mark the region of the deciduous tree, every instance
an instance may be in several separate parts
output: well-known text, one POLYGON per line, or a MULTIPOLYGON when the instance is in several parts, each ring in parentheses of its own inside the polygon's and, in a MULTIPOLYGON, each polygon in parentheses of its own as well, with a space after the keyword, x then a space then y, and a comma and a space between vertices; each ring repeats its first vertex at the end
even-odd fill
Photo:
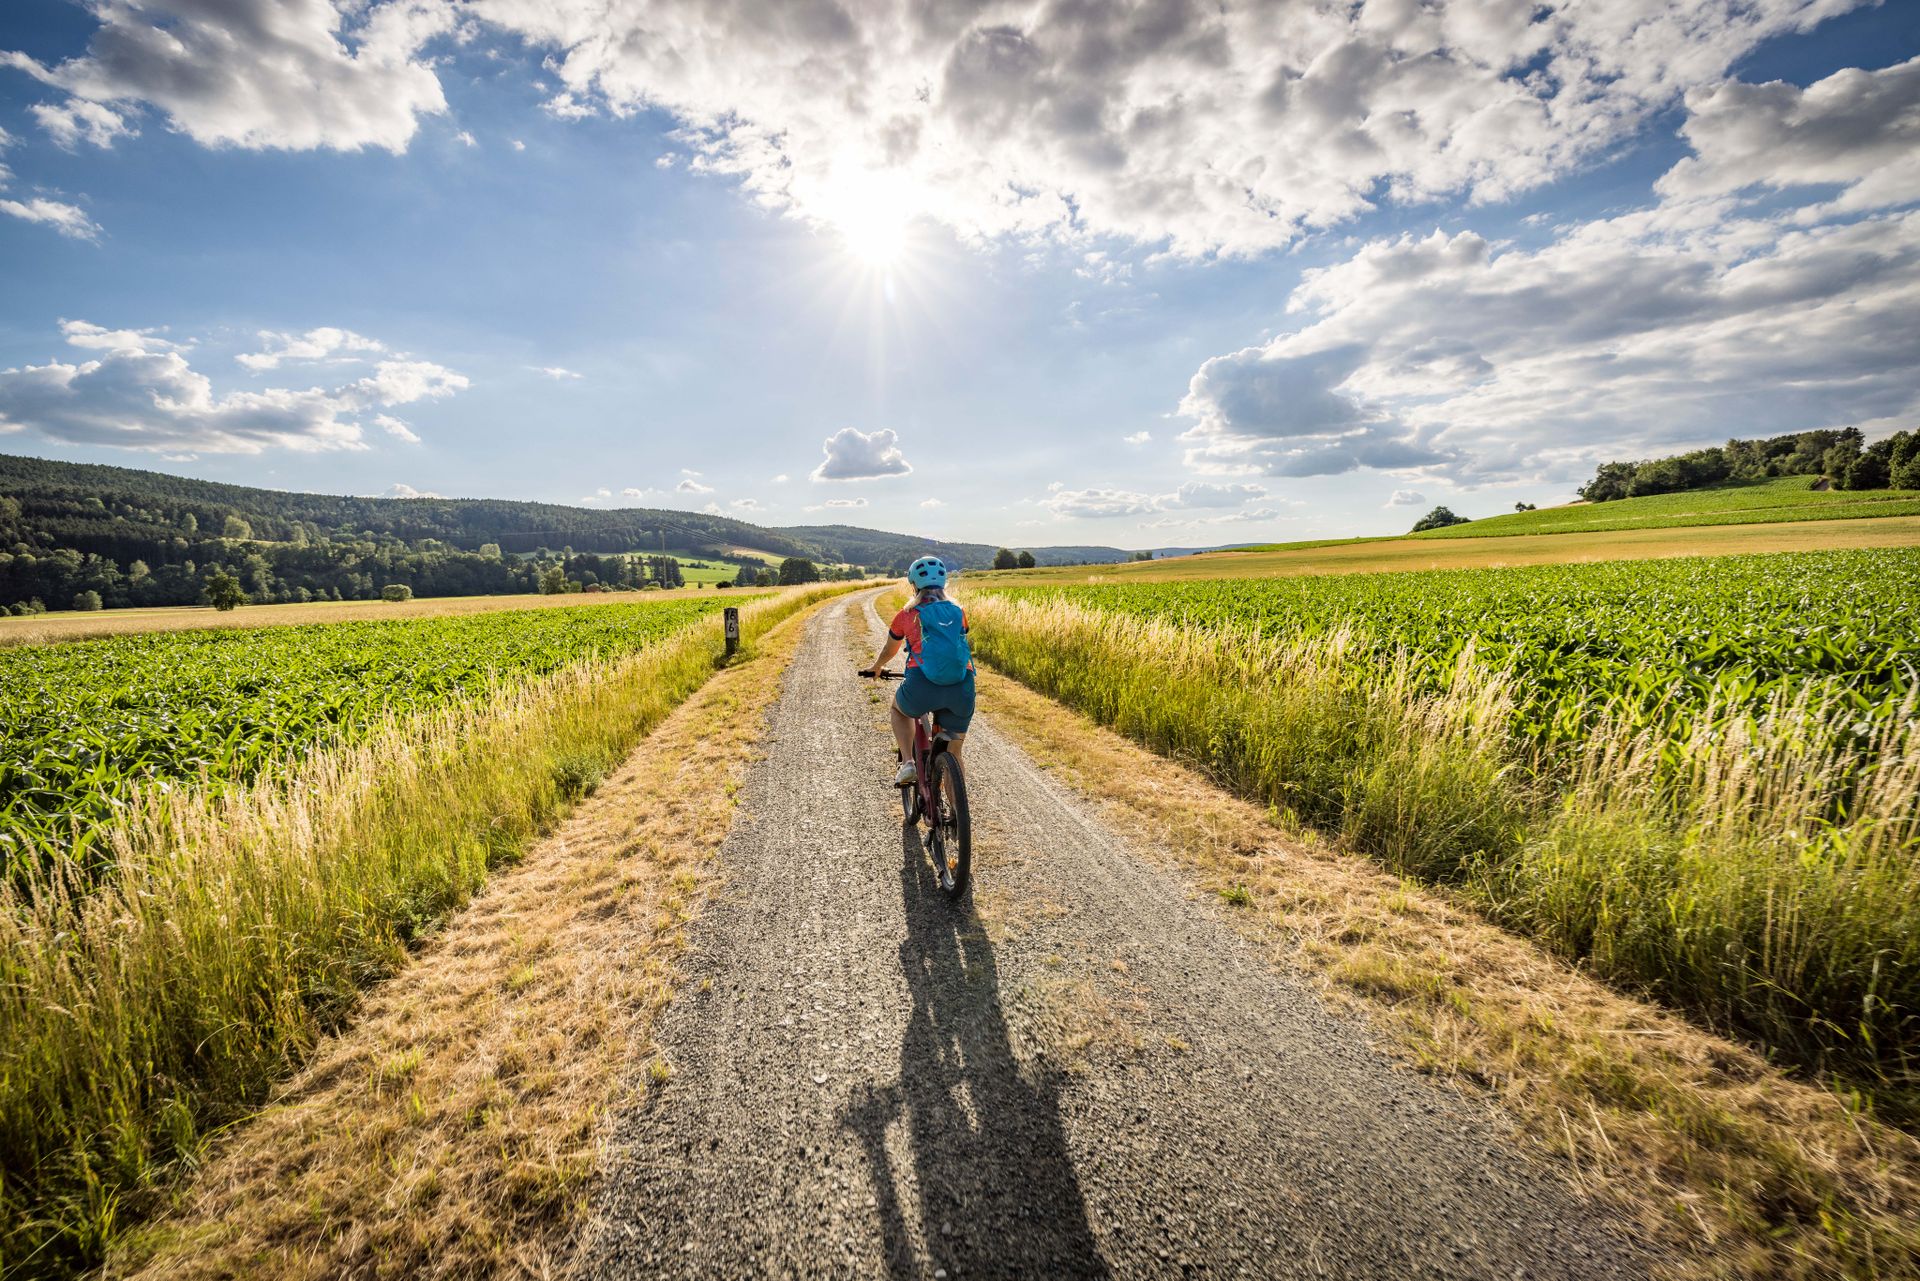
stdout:
POLYGON ((1452 512, 1447 506, 1437 506, 1415 523, 1413 532, 1442 528, 1468 522, 1468 518, 1462 517, 1452 512))
POLYGON ((217 571, 209 577, 203 590, 203 600, 219 611, 230 611, 241 605, 249 604, 249 598, 237 577, 223 571, 217 571))

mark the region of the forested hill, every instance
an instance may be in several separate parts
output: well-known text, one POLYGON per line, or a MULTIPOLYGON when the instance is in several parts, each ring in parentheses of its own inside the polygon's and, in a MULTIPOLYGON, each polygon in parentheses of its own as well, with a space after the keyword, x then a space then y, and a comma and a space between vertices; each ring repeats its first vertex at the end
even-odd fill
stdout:
POLYGON ((135 469, 0 455, 0 493, 19 499, 36 524, 58 524, 62 545, 126 559, 132 552, 126 543, 174 535, 190 512, 200 533, 219 536, 229 515, 249 522, 253 538, 265 542, 292 542, 303 525, 309 538, 331 534, 403 540, 437 539, 465 551, 496 543, 507 554, 566 547, 600 553, 735 544, 786 555, 822 557, 827 549, 798 543, 753 524, 707 514, 638 508, 599 511, 557 504, 484 499, 384 498, 297 493, 212 482, 135 469))
MULTIPOLYGON (((711 514, 644 508, 594 510, 555 504, 484 499, 379 498, 286 492, 191 479, 151 471, 0 455, 0 608, 35 601, 64 609, 89 592, 109 606, 195 603, 213 574, 232 573, 259 599, 366 598, 399 583, 422 595, 466 595, 534 590, 541 571, 563 563, 568 578, 591 585, 638 586, 651 577, 641 566, 609 559, 617 553, 690 551, 722 555, 734 547, 892 573, 929 550, 961 567, 991 565, 995 548, 840 526, 775 529, 711 514)), ((1126 553, 1112 548, 1034 548, 1040 564, 1126 559, 1126 553)))

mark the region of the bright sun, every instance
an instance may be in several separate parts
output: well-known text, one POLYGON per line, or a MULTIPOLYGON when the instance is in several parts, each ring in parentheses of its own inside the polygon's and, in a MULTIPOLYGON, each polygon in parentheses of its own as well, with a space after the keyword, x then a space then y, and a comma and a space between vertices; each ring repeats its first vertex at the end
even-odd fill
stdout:
POLYGON ((821 215, 839 232, 849 255, 873 271, 889 270, 899 265, 909 246, 911 229, 919 208, 907 181, 898 175, 856 169, 837 173, 821 205, 821 215))

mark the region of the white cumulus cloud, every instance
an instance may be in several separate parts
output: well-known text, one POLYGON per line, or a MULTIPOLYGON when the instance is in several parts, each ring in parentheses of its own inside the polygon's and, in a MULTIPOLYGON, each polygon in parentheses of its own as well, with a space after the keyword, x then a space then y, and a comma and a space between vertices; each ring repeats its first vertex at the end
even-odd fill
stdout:
POLYGON ((1424 494, 1418 491, 1405 489, 1395 489, 1383 507, 1390 508, 1400 506, 1417 506, 1425 504, 1428 500, 1424 494))
POLYGON ((471 381, 465 376, 432 362, 414 359, 394 359, 377 362, 373 374, 357 381, 341 391, 341 397, 363 406, 408 404, 424 399, 437 399, 468 389, 471 381))
MULTIPOLYGON (((366 448, 361 413, 464 389, 466 378, 428 362, 381 362, 374 376, 333 390, 272 388, 217 394, 210 379, 190 366, 182 346, 145 329, 111 329, 79 320, 60 322, 69 344, 83 351, 86 358, 0 370, 0 430, 32 430, 53 441, 151 451, 257 454, 273 447, 303 452, 366 448)), ((377 414, 374 423, 392 435, 411 434, 404 424, 377 414)))
POLYGON ((111 329, 84 321, 63 319, 58 323, 63 336, 69 345, 85 349, 111 350, 130 350, 143 353, 181 349, 181 345, 160 337, 157 329, 111 329))
POLYGON ((1222 484, 1203 482, 1189 482, 1182 485, 1173 493, 1159 500, 1162 507, 1171 509, 1190 508, 1219 508, 1239 506, 1249 501, 1265 498, 1268 491, 1261 485, 1240 483, 1222 484))
POLYGON ((250 370, 261 371, 271 370, 288 361, 320 361, 334 359, 350 360, 360 358, 357 353, 372 353, 386 350, 382 343, 347 330, 333 327, 317 327, 300 335, 264 330, 257 335, 262 345, 261 351, 237 355, 237 362, 250 370))
POLYGON ((120 114, 102 104, 79 99, 71 99, 64 103, 39 103, 30 108, 31 113, 56 144, 72 151, 82 142, 103 148, 111 147, 116 138, 134 136, 138 133, 120 114))
MULTIPOLYGON (((49 227, 61 235, 73 239, 96 240, 102 230, 82 208, 68 202, 45 197, 34 197, 24 200, 5 195, 14 175, 4 163, 0 163, 0 213, 49 227)), ((0 155, 15 143, 17 139, 0 127, 0 155)))
POLYGON ((1804 89, 1785 82, 1750 84, 1734 81, 1687 95, 1689 115, 1682 132, 1696 154, 1678 162, 1658 183, 1658 190, 1671 197, 1712 197, 1755 189, 1775 191, 1837 183, 1847 188, 1834 209, 1819 212, 1855 211, 1909 203, 1920 189, 1920 58, 1877 71, 1845 69, 1804 89))
POLYGON ((677 492, 689 494, 706 494, 714 492, 714 487, 703 483, 693 478, 696 473, 683 477, 675 487, 677 492))
POLYGON ((896 433, 891 430, 879 430, 869 434, 853 428, 844 428, 827 438, 823 445, 824 459, 812 473, 814 481, 854 481, 909 474, 912 469, 899 448, 896 433))
POLYGON ((390 0, 349 4, 318 0, 215 4, 205 0, 98 0, 89 7, 99 25, 84 55, 48 66, 18 51, 4 59, 81 103, 121 112, 148 106, 204 145, 405 149, 423 117, 447 109, 429 45, 463 27, 505 33, 545 52, 554 84, 543 108, 560 119, 661 109, 677 118, 690 170, 731 177, 754 202, 849 231, 863 224, 877 195, 899 216, 938 218, 965 236, 1113 236, 1190 255, 1258 253, 1380 205, 1455 196, 1492 201, 1552 180, 1612 147, 1687 94, 1711 89, 1755 45, 1851 7, 1852 0, 1688 0, 1684 3, 1499 3, 1494 0, 1359 0, 1338 4, 1226 5, 1187 0, 1126 4, 950 4, 879 0, 853 7, 821 0, 771 6, 661 0, 390 0))
POLYGON ((1155 496, 1134 491, 1098 488, 1076 490, 1061 488, 1051 492, 1040 504, 1060 517, 1115 517, 1152 514, 1160 510, 1160 500, 1155 496))
POLYGON ((376 415, 374 423, 388 434, 405 443, 420 443, 420 438, 405 421, 387 415, 376 415))
POLYGON ((1463 481, 1570 478, 1601 459, 1823 426, 1909 422, 1920 414, 1920 165, 1909 164, 1920 82, 1912 63, 1873 72, 1845 72, 1809 87, 1747 86, 1694 97, 1686 133, 1696 150, 1659 182, 1662 199, 1651 207, 1565 228, 1538 249, 1491 242, 1472 232, 1406 235, 1365 245, 1347 261, 1309 273, 1286 307, 1304 323, 1267 343, 1204 362, 1183 399, 1189 464, 1201 470, 1301 476, 1370 468, 1444 474, 1463 481), (1756 87, 1765 110, 1744 101, 1756 87))
POLYGON ((7 197, 0 197, 0 212, 30 222, 42 224, 71 239, 92 240, 98 237, 102 229, 79 207, 66 202, 38 197, 22 201, 7 197))
POLYGON ((70 96, 64 108, 77 123, 98 109, 149 106, 165 115, 172 126, 205 146, 355 150, 371 146, 402 152, 415 133, 419 116, 446 110, 437 74, 419 52, 427 40, 452 30, 456 11, 442 0, 395 0, 367 7, 337 6, 329 0, 278 0, 274 3, 210 3, 206 0, 103 0, 88 7, 98 24, 83 55, 48 65, 18 51, 0 52, 0 65, 9 65, 70 96))
MULTIPOLYGON (((1204 481, 1190 481, 1169 492, 1158 494, 1111 488, 1071 489, 1057 482, 1048 486, 1048 495, 1037 504, 1059 517, 1112 518, 1194 510, 1237 508, 1266 497, 1268 492, 1264 486, 1253 483, 1216 483, 1204 481)), ((1156 524, 1182 523, 1162 520, 1156 524)))
POLYGON ((758 202, 830 224, 847 223, 850 192, 885 189, 891 204, 949 222, 965 235, 1105 233, 1194 254, 1268 249, 1382 203, 1457 194, 1492 200, 1547 181, 1618 141, 1690 89, 1717 82, 1747 49, 1844 7, 1829 0, 1559 5, 1364 0, 1342 5, 1229 6, 1182 0, 1130 5, 925 5, 906 0, 762 7, 641 0, 473 0, 474 14, 552 51, 561 88, 546 106, 560 117, 661 107, 679 116, 695 170, 730 175, 758 202))

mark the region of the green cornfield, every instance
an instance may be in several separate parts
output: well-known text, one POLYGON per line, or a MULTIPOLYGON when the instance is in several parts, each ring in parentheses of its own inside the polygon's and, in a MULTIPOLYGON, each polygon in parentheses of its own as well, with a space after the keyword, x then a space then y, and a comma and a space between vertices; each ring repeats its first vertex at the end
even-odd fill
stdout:
POLYGON ((1399 871, 1455 887, 1507 925, 1540 938, 1608 979, 1668 1002, 1804 1068, 1859 1083, 1891 1118, 1920 1121, 1920 549, 1295 578, 976 591, 969 596, 977 652, 987 663, 1266 804, 1282 819, 1334 834, 1399 871))
POLYGON ((1084 607, 1242 634, 1252 643, 1287 643, 1340 629, 1354 633, 1353 660, 1367 664, 1404 651, 1419 689, 1436 693, 1449 687, 1461 654, 1471 647, 1478 663, 1513 675, 1514 732, 1546 745, 1582 742, 1602 718, 1625 716, 1636 728, 1655 723, 1680 728, 1707 707, 1758 709, 1779 695, 1809 692, 1854 714, 1862 736, 1894 714, 1920 679, 1920 548, 1535 566, 1500 570, 1461 570, 1004 590, 995 595, 1012 600, 1060 596, 1084 607))
POLYGON ((636 652, 718 608, 718 601, 676 600, 390 621, 174 632, 0 650, 0 865, 18 875, 23 863, 76 860, 100 872, 109 856, 100 839, 115 816, 151 787, 246 783, 273 765, 324 745, 355 741, 386 720, 482 693, 500 681, 535 679, 579 662, 636 652))

